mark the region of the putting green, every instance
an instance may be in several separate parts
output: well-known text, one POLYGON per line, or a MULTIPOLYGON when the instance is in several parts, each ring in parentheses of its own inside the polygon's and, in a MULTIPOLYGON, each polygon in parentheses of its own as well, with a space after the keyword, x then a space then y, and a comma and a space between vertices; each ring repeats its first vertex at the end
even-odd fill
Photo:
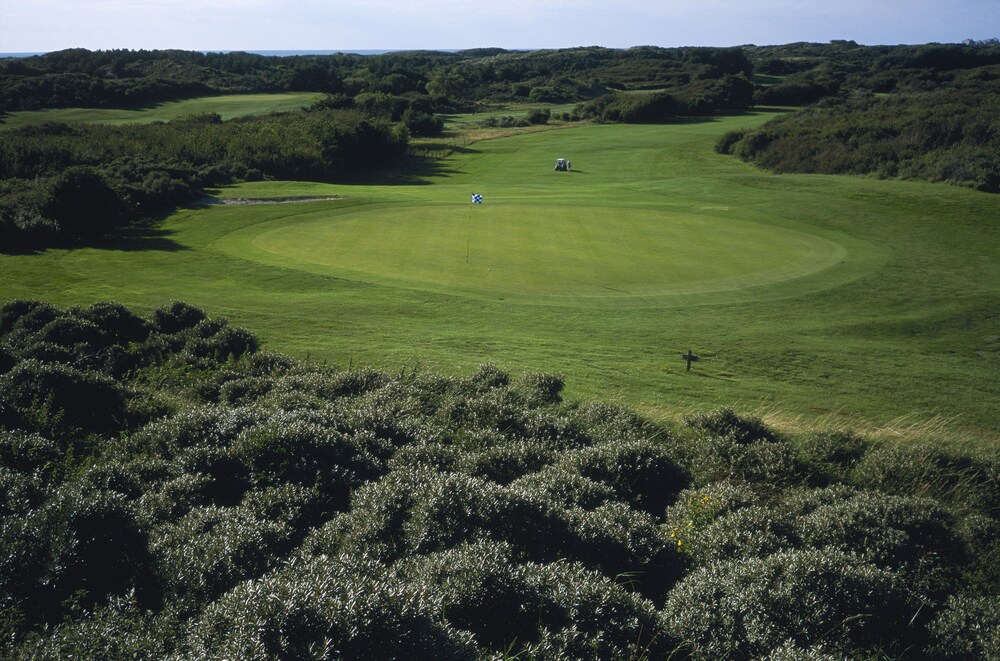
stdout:
POLYGON ((286 265, 360 281, 472 295, 529 298, 661 296, 738 290, 794 279, 826 269, 842 260, 847 252, 840 244, 814 234, 747 220, 716 209, 710 215, 624 208, 509 205, 465 205, 385 206, 354 211, 298 215, 283 222, 258 226, 249 239, 256 250, 279 258, 286 265))

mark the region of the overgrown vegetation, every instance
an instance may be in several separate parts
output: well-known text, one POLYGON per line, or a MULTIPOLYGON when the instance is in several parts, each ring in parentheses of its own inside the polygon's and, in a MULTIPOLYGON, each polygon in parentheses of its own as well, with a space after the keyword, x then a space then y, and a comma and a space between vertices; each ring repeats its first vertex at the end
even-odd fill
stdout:
MULTIPOLYGON (((362 167, 396 168, 409 136, 438 136, 444 127, 443 113, 476 109, 487 103, 579 103, 564 119, 645 123, 743 111, 756 104, 819 105, 750 133, 727 136, 718 148, 776 171, 866 174, 954 182, 994 193, 1000 189, 998 106, 1000 46, 992 44, 863 47, 851 42, 741 48, 582 48, 520 52, 484 48, 451 53, 418 51, 369 56, 343 54, 276 58, 244 53, 206 54, 180 51, 68 50, 28 58, 0 60, 0 112, 61 107, 134 107, 198 95, 239 92, 312 91, 329 95, 307 113, 223 122, 213 113, 153 126, 122 128, 51 125, 5 132, 0 136, 0 240, 6 250, 78 243, 193 201, 209 186, 264 177, 327 181, 362 167)), ((543 109, 524 119, 502 117, 485 120, 489 127, 548 123, 543 109)))
POLYGON ((1000 112, 1000 46, 994 43, 908 47, 862 47, 852 42, 838 42, 826 47, 803 44, 764 48, 751 53, 759 72, 772 75, 773 83, 757 89, 756 103, 787 105, 816 104, 779 118, 753 131, 737 132, 723 137, 716 148, 776 172, 807 172, 829 174, 866 174, 884 177, 950 182, 993 193, 1000 192, 1000 112))
POLYGON ((8 658, 486 658, 522 656, 536 658, 991 658, 999 637, 1000 459, 871 442, 846 432, 785 437, 753 417, 723 409, 691 415, 678 428, 663 428, 615 405, 563 403, 561 377, 547 373, 514 377, 490 364, 465 377, 336 369, 258 351, 254 335, 178 301, 142 317, 113 302, 60 310, 39 301, 12 301, 0 307, 0 537, 1 653, 8 658))
POLYGON ((406 154, 408 131, 386 119, 356 111, 319 108, 308 111, 226 121, 213 114, 190 116, 168 123, 116 126, 51 124, 0 132, 0 241, 6 250, 73 243, 94 238, 123 225, 150 218, 204 196, 204 188, 244 180, 268 178, 323 180, 342 178, 367 169, 385 166, 406 154))
POLYGON ((819 105, 773 120, 757 130, 727 134, 720 139, 716 151, 732 154, 776 172, 810 172, 828 174, 872 174, 880 177, 931 180, 970 186, 991 193, 1000 192, 1000 112, 1000 68, 996 68, 996 78, 972 76, 961 84, 934 91, 905 93, 883 97, 868 96, 853 97, 819 105))

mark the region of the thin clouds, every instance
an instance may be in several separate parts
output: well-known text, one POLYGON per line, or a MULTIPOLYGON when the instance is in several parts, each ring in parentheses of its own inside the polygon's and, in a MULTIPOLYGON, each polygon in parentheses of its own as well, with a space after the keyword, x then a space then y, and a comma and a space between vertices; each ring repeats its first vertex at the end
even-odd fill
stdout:
POLYGON ((862 43, 918 43, 996 37, 1000 31, 1000 3, 995 0, 825 0, 626 0, 610 3, 605 0, 505 0, 487 3, 464 0, 109 0, 0 0, 0 51, 39 51, 70 47, 107 48, 265 49, 462 48, 481 46, 531 48, 600 45, 620 47, 642 44, 669 46, 785 43, 802 40, 854 39, 862 43))

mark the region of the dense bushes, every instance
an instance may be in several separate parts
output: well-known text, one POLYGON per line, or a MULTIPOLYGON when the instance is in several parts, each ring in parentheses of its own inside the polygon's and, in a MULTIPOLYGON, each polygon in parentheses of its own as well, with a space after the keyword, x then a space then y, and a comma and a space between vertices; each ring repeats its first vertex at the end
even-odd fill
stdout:
POLYGON ((944 89, 902 93, 880 98, 867 96, 822 105, 774 119, 758 129, 744 134, 729 134, 717 144, 717 151, 732 154, 776 172, 813 172, 827 174, 862 174, 950 182, 989 192, 1000 192, 1000 124, 995 110, 1000 93, 995 71, 990 77, 973 82, 953 84, 944 89))
POLYGON ((803 647, 826 644, 843 654, 853 657, 871 650, 882 650, 895 656, 908 648, 913 641, 914 631, 909 624, 918 607, 892 572, 880 569, 851 554, 832 550, 792 550, 776 553, 759 559, 721 561, 694 571, 671 592, 665 611, 669 631, 688 645, 694 657, 700 659, 733 659, 762 657, 789 640, 803 647))
POLYGON ((612 122, 641 123, 663 122, 681 116, 700 116, 718 114, 723 112, 745 110, 752 105, 753 85, 745 75, 726 75, 720 78, 701 79, 693 81, 681 87, 664 92, 643 93, 633 92, 616 92, 578 105, 574 113, 582 117, 612 122))
MULTIPOLYGON (((5 250, 61 243, 70 244, 98 237, 123 224, 149 218, 202 196, 205 187, 260 177, 323 180, 349 176, 361 170, 394 165, 406 151, 408 132, 389 119, 367 116, 357 110, 316 110, 222 122, 218 115, 187 116, 169 123, 117 126, 51 124, 0 132, 0 238, 5 250)), ((411 115, 407 119, 421 130, 432 130, 426 118, 411 115)))
POLYGON ((0 654, 11 659, 95 655, 117 658, 666 658, 989 658, 997 641, 998 460, 873 442, 844 431, 785 438, 758 419, 724 408, 693 415, 666 429, 613 405, 564 403, 558 374, 512 376, 492 364, 459 378, 416 372, 389 375, 368 369, 340 370, 258 352, 253 336, 180 301, 140 316, 113 302, 63 310, 35 301, 11 301, 0 308, 0 605, 0 654))

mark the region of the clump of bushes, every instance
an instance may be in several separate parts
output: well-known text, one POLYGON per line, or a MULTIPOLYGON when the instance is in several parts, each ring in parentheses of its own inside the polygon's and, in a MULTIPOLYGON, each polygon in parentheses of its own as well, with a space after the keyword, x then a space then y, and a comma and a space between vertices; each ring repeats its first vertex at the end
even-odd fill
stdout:
POLYGON ((141 316, 114 302, 61 310, 39 301, 0 304, 0 544, 0 652, 4 657, 279 658, 666 658, 989 658, 997 639, 998 492, 996 458, 877 443, 845 431, 780 435, 758 418, 726 408, 697 413, 667 429, 613 404, 564 402, 562 376, 550 374, 513 375, 490 363, 463 377, 318 366, 259 351, 254 336, 179 300, 141 316))

